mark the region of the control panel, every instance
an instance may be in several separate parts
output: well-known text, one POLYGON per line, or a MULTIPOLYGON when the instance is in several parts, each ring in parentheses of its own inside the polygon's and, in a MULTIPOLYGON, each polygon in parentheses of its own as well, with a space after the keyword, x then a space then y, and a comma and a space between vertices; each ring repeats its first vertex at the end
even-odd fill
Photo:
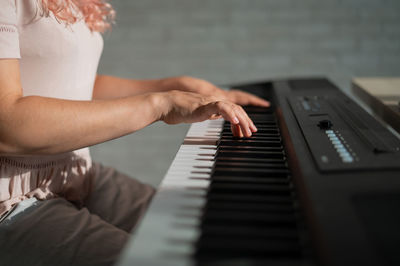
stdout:
POLYGON ((359 160, 356 154, 351 148, 350 146, 343 137, 340 133, 339 131, 330 130, 326 130, 325 132, 331 143, 338 155, 341 159, 343 163, 351 163, 359 160))
POLYGON ((384 127, 366 113, 359 110, 357 105, 345 96, 327 95, 322 96, 317 95, 315 96, 292 96, 287 99, 290 105, 313 157, 320 171, 361 170, 388 168, 400 169, 400 141, 384 127))

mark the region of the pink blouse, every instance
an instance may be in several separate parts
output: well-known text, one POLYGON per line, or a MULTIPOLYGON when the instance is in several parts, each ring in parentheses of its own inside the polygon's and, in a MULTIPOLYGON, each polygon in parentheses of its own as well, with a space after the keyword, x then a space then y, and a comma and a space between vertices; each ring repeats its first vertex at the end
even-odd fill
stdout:
MULTIPOLYGON (((54 16, 46 17, 41 17, 36 0, 0 0, 0 59, 9 58, 15 58, 19 59, 23 92, 24 96, 33 95, 74 100, 91 100, 92 92, 98 64, 103 46, 103 41, 100 34, 91 32, 82 20, 69 27, 57 21, 54 16)), ((15 204, 29 197, 35 197, 39 199, 45 199, 58 196, 62 196, 72 201, 80 202, 87 194, 90 188, 91 178, 91 161, 88 148, 53 156, 0 156, 0 216, 8 210, 15 204)))

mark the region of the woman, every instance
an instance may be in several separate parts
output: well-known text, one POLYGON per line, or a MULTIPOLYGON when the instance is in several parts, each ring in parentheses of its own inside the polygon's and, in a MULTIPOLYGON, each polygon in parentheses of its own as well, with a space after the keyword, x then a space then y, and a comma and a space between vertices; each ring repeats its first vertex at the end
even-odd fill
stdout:
POLYGON ((156 80, 131 80, 95 75, 102 48, 102 39, 99 33, 109 28, 114 12, 109 4, 99 0, 0 0, 0 225, 0 265, 112 265, 154 192, 153 188, 92 161, 86 147, 132 133, 160 120, 168 124, 191 123, 221 117, 231 122, 234 135, 250 137, 257 129, 239 104, 269 106, 268 102, 249 94, 238 91, 226 92, 205 81, 189 77, 178 77, 156 80))

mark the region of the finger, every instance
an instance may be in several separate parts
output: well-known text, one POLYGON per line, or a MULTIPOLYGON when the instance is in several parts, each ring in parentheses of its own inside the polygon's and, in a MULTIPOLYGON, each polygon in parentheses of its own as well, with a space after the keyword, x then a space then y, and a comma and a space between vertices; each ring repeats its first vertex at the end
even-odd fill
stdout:
POLYGON ((243 103, 243 105, 251 105, 265 107, 269 107, 271 106, 270 102, 263 99, 259 97, 249 93, 246 93, 244 92, 241 98, 243 103))
POLYGON ((231 93, 233 97, 232 100, 236 103, 242 105, 251 105, 265 107, 270 107, 270 102, 263 99, 259 97, 249 93, 238 90, 232 90, 231 93))
POLYGON ((243 137, 243 136, 247 137, 251 137, 252 133, 257 131, 257 129, 252 121, 244 110, 241 106, 229 104, 225 102, 221 102, 217 101, 218 102, 213 102, 206 105, 200 108, 202 115, 201 115, 201 120, 212 119, 219 119, 221 116, 226 120, 230 121, 232 125, 237 125, 233 128, 232 133, 236 136, 243 137))
POLYGON ((234 137, 237 137, 242 138, 243 136, 243 134, 241 130, 239 125, 237 125, 231 124, 231 130, 234 137))
MULTIPOLYGON (((244 137, 249 137, 252 135, 252 131, 249 127, 248 119, 249 119, 243 108, 237 105, 234 105, 230 103, 222 102, 221 101, 220 107, 222 107, 222 110, 230 116, 234 118, 233 120, 233 124, 237 126, 237 131, 241 133, 237 134, 241 137, 246 136, 244 137)), ((231 122, 232 124, 232 119, 231 122)))
POLYGON ((253 133, 256 132, 257 132, 258 129, 257 128, 254 124, 252 120, 249 118, 248 123, 249 121, 250 128, 253 133))
POLYGON ((193 113, 192 117, 187 121, 185 121, 191 123, 195 122, 199 122, 207 120, 212 120, 220 118, 221 115, 220 114, 218 110, 215 106, 215 103, 208 103, 197 108, 193 113))
MULTIPOLYGON (((237 105, 232 105, 230 102, 229 104, 225 102, 216 102, 212 105, 217 109, 212 111, 215 113, 218 113, 222 115, 225 119, 229 121, 234 125, 239 127, 242 134, 238 134, 238 135, 248 137, 250 137, 252 134, 248 120, 249 119, 247 115, 241 107, 237 105)), ((239 132, 232 132, 236 134, 239 132)))
POLYGON ((240 109, 241 113, 245 114, 244 115, 247 120, 249 127, 252 133, 253 132, 257 132, 257 129, 252 120, 248 115, 246 111, 240 106, 238 108, 240 109))
POLYGON ((210 118, 208 119, 212 120, 216 120, 221 118, 223 117, 219 114, 212 114, 210 118))
POLYGON ((249 93, 247 98, 248 102, 248 105, 251 105, 265 107, 270 107, 270 102, 263 99, 257 96, 250 94, 249 93))
POLYGON ((245 135, 247 134, 243 132, 248 132, 247 135, 251 135, 251 131, 250 130, 246 130, 246 127, 248 127, 246 119, 243 116, 237 106, 230 103, 219 101, 214 104, 216 110, 213 112, 217 112, 222 115, 222 117, 226 120, 231 122, 232 128, 232 132, 235 136, 240 137, 247 136, 245 135))
POLYGON ((251 129, 249 124, 247 115, 240 106, 237 106, 232 108, 236 109, 235 110, 236 115, 239 120, 240 123, 239 124, 242 131, 245 137, 251 137, 252 133, 251 129))
POLYGON ((209 118, 214 116, 215 117, 219 116, 230 122, 234 125, 239 124, 239 120, 236 115, 236 113, 231 109, 227 103, 221 101, 217 101, 208 104, 199 108, 200 109, 205 109, 203 111, 207 117, 206 119, 210 119, 209 118))

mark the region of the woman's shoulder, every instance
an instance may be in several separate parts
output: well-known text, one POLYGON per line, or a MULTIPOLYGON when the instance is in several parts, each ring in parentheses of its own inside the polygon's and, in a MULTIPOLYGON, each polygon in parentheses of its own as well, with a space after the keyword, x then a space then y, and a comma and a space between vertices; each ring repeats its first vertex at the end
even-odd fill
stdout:
MULTIPOLYGON (((17 19, 17 25, 20 26, 28 24, 39 18, 41 13, 39 5, 39 1, 35 0, 5 0, 7 1, 14 1, 15 3, 15 8, 17 19)), ((4 0, 0 0, 0 1, 4 1, 4 0)))
POLYGON ((17 4, 16 0, 0 0, 0 58, 19 58, 20 56, 18 34, 18 25, 17 4))
POLYGON ((18 26, 26 24, 39 17, 40 13, 39 2, 36 0, 0 0, 0 25, 9 25, 18 26))
POLYGON ((0 7, 1 5, 0 12, 0 24, 3 25, 16 25, 17 21, 16 20, 16 4, 15 0, 0 0, 0 7))

